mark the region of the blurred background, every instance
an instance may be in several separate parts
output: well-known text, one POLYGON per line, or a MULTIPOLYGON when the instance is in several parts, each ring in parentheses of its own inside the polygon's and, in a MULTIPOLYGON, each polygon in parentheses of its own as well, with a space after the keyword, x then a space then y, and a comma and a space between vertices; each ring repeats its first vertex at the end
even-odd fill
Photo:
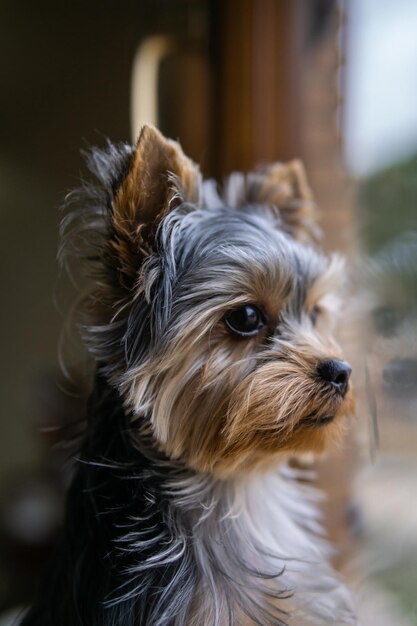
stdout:
POLYGON ((260 163, 303 157, 321 212, 326 250, 342 250, 351 261, 352 284, 350 301, 343 316, 356 373, 358 415, 346 446, 320 466, 322 486, 330 493, 326 507, 330 533, 340 546, 336 564, 357 581, 366 572, 363 596, 364 625, 417 625, 417 200, 417 3, 413 0, 157 0, 24 1, 0 0, 0 139, 1 283, 3 287, 1 314, 0 519, 0 614, 30 601, 32 589, 55 536, 69 474, 67 452, 55 427, 68 426, 82 413, 86 385, 82 357, 75 348, 71 380, 66 379, 58 358, 59 339, 73 294, 60 280, 56 259, 61 203, 67 192, 78 184, 85 173, 80 149, 105 143, 105 139, 134 141, 143 122, 155 123, 167 135, 180 140, 186 153, 201 164, 204 174, 220 180, 233 170, 247 170, 260 163))

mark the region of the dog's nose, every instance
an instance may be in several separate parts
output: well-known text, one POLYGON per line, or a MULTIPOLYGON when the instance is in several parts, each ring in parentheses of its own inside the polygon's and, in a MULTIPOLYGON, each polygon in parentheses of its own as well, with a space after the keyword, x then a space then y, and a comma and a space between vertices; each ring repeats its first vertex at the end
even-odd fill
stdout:
POLYGON ((394 359, 388 362, 384 367, 382 375, 384 384, 387 390, 393 393, 402 392, 412 392, 417 391, 417 360, 409 358, 404 358, 402 359, 394 359))
POLYGON ((349 386, 349 380, 352 369, 350 365, 346 362, 341 360, 332 359, 319 363, 317 368, 318 376, 324 381, 329 383, 343 396, 347 393, 349 386))

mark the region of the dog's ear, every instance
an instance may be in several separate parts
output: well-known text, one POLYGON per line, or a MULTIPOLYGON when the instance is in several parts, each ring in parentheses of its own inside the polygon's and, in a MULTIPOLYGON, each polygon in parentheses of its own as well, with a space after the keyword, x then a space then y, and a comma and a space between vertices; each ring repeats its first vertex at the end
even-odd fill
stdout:
POLYGON ((112 210, 112 237, 110 243, 112 250, 118 257, 119 269, 123 274, 136 274, 138 267, 154 249, 156 232, 161 219, 180 203, 185 201, 193 203, 198 202, 200 179, 198 167, 186 156, 177 142, 166 139, 155 127, 146 125, 142 129, 131 159, 127 174, 119 184, 114 196, 112 210))
POLYGON ((316 241, 320 233, 317 222, 317 213, 312 192, 309 185, 303 164, 300 160, 293 160, 286 163, 275 163, 250 174, 247 183, 247 201, 276 207, 279 211, 282 228, 295 238, 304 242, 316 241))

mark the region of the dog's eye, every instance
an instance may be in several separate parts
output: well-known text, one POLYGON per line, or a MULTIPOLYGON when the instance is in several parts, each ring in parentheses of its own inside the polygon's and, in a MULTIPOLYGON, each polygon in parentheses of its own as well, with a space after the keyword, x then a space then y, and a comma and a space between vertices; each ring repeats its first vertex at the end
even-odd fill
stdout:
POLYGON ((379 307, 373 311, 373 319, 376 332, 383 337, 390 337, 394 336, 401 321, 401 313, 396 309, 389 307, 379 307))
POLYGON ((313 326, 315 326, 317 322, 317 320, 321 312, 321 310, 319 306, 317 305, 315 306, 314 306, 310 313, 310 319, 312 323, 313 326))
POLYGON ((252 304, 247 304, 229 313, 223 318, 226 325, 233 333, 243 337, 250 337, 256 335, 265 324, 265 319, 263 314, 257 306, 252 304))

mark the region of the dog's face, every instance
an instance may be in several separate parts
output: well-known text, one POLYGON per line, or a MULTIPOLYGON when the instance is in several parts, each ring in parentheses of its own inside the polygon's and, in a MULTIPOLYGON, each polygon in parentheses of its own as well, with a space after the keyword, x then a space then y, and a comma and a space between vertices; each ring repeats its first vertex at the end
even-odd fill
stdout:
POLYGON ((349 381, 350 369, 332 338, 335 296, 340 284, 340 260, 328 259, 301 240, 308 240, 312 225, 312 202, 300 164, 277 165, 251 177, 231 179, 222 199, 211 185, 201 185, 197 167, 183 155, 178 145, 165 139, 154 129, 145 127, 124 177, 114 194, 102 261, 112 277, 94 300, 104 306, 106 322, 94 325, 91 342, 114 383, 119 386, 135 423, 149 425, 159 445, 171 458, 180 458, 196 469, 226 475, 270 464, 285 455, 308 451, 320 452, 341 435, 344 414, 350 413, 352 402, 349 381), (118 343, 124 349, 112 363, 110 346, 118 343))

